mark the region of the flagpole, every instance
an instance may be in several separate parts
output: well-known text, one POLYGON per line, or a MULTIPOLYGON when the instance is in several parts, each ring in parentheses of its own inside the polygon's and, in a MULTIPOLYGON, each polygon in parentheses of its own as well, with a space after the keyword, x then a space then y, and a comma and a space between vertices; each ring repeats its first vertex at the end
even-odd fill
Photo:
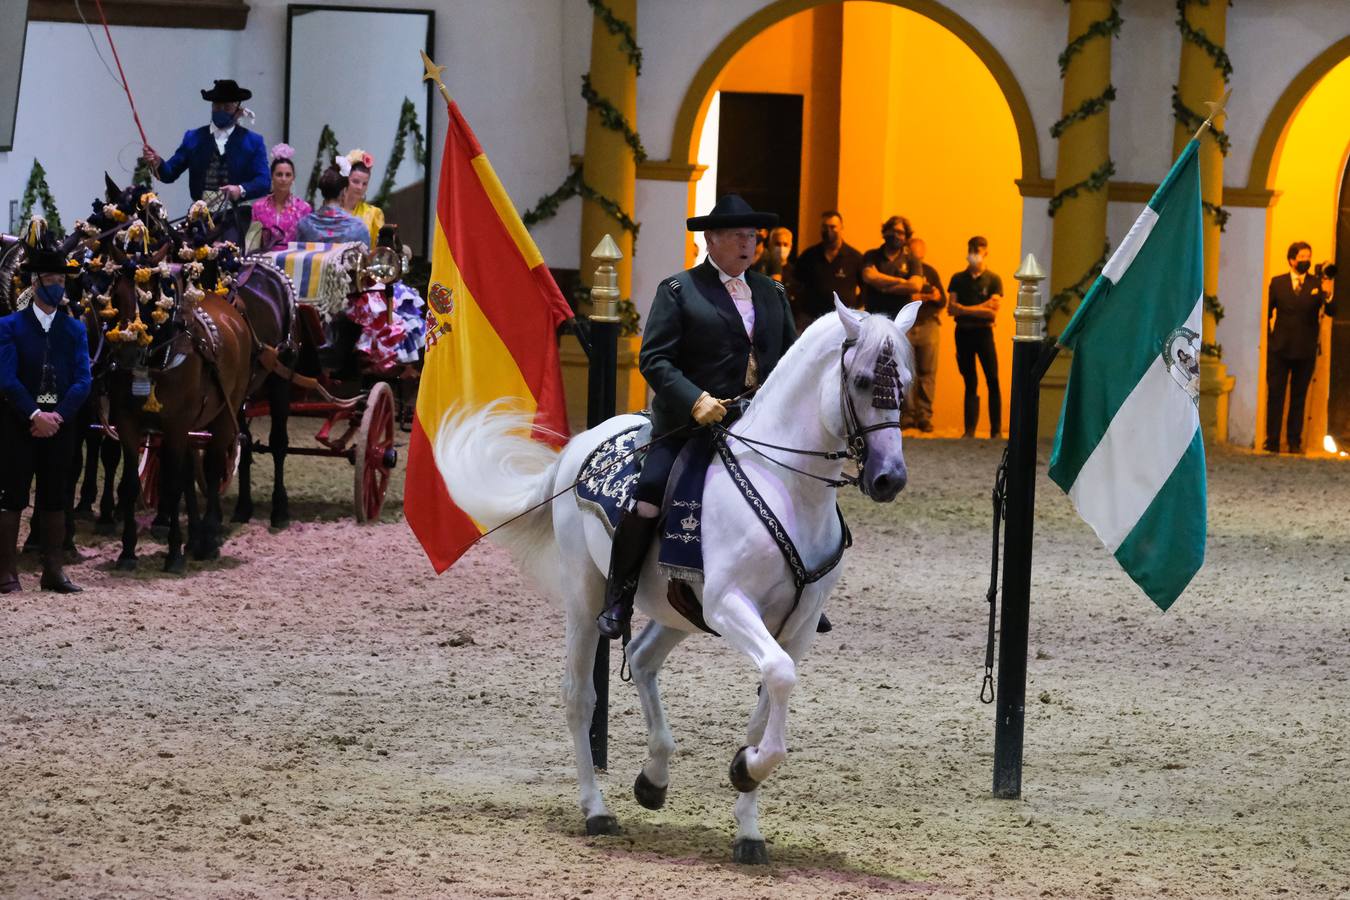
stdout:
POLYGON ((433 81, 448 106, 453 102, 450 93, 441 80, 440 75, 446 66, 436 66, 424 50, 419 50, 424 66, 423 81, 433 81))
POLYGON ((1232 95, 1232 89, 1228 89, 1219 101, 1205 101, 1205 105, 1209 108, 1210 114, 1201 124, 1193 135, 1192 140, 1198 140, 1212 125, 1215 119, 1224 114, 1226 105, 1232 95))
POLYGON ((1003 511, 1006 522, 1003 565, 1003 598, 999 643, 993 783, 993 796, 1012 800, 1020 797, 1024 730, 1027 656, 1029 639, 1029 611, 1039 406, 1039 383, 1045 368, 1044 357, 1054 350, 1045 340, 1045 322, 1039 284, 1046 276, 1030 253, 1014 277, 1020 282, 1016 308, 1008 450, 1006 460, 1006 491, 1003 511))

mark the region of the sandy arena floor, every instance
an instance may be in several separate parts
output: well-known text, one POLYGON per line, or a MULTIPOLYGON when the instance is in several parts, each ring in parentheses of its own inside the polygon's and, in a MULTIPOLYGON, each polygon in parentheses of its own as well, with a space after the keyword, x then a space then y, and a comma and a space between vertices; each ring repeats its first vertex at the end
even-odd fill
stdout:
POLYGON ((561 616, 523 585, 500 550, 483 546, 437 579, 399 516, 401 468, 382 525, 358 527, 350 516, 351 469, 341 461, 294 459, 291 482, 297 524, 275 536, 265 526, 268 466, 260 467, 262 521, 234 531, 218 564, 193 564, 186 578, 160 574, 163 546, 147 539, 140 574, 111 572, 116 546, 81 529, 84 559, 71 573, 87 590, 73 599, 29 591, 4 598, 0 672, 0 895, 8 897, 811 897, 1350 897, 1350 683, 1350 465, 1211 452, 1209 561, 1188 593, 1164 616, 1131 585, 1051 483, 1040 479, 1023 802, 990 799, 993 709, 978 702, 986 612, 989 486, 1000 449, 984 441, 910 440, 911 485, 896 503, 879 508, 851 493, 843 501, 857 540, 829 611, 837 627, 805 662, 793 704, 791 757, 760 793, 773 865, 761 870, 729 863, 733 793, 725 774, 755 697, 751 666, 712 638, 690 640, 674 654, 662 681, 679 749, 667 808, 655 814, 636 806, 630 786, 646 750, 634 691, 614 680, 608 800, 626 830, 619 838, 586 838, 576 805, 571 752, 559 699, 561 616))

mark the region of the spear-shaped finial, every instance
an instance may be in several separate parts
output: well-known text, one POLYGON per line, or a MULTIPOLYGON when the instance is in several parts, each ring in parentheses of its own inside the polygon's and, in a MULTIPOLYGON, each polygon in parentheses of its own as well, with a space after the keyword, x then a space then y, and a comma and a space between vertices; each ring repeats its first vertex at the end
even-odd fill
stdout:
POLYGON ((1204 105, 1209 109, 1209 115, 1199 127, 1193 136, 1193 140, 1199 139, 1218 117, 1224 115, 1226 105, 1232 94, 1231 88, 1225 92, 1222 98, 1216 101, 1205 101, 1204 105))
POLYGON ((447 104, 451 102, 451 97, 446 87, 441 80, 440 75, 446 66, 437 66, 424 51, 419 50, 424 66, 424 73, 423 80, 433 81, 436 85, 447 104))

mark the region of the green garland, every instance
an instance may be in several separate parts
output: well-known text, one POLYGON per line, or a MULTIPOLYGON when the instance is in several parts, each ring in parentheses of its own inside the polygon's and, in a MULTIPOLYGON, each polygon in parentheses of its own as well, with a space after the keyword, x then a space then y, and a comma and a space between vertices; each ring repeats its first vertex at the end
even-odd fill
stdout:
POLYGON ((581 93, 589 108, 596 111, 605 127, 623 134, 625 141, 632 151, 636 162, 644 162, 648 157, 639 135, 628 122, 622 112, 609 101, 598 94, 593 87, 588 72, 582 76, 582 88, 581 93))
POLYGON ((1221 344, 1217 343, 1202 343, 1200 350, 1201 357, 1206 357, 1218 360, 1221 360, 1223 356, 1223 349, 1221 344))
POLYGON ((1201 201, 1205 212, 1209 213, 1214 219, 1219 228, 1220 232, 1224 232, 1231 215, 1229 211, 1220 205, 1212 203, 1208 201, 1201 201))
POLYGON ((35 157, 21 202, 20 213, 20 221, 29 221, 36 205, 40 204, 51 234, 59 240, 64 237, 64 231, 57 208, 47 183, 45 169, 35 157))
POLYGON ((1093 115, 1106 110, 1109 104, 1116 99, 1116 91, 1113 85, 1109 84, 1102 94, 1086 99, 1074 110, 1057 121, 1051 126, 1050 133, 1052 137, 1058 139, 1068 126, 1076 122, 1084 120, 1093 115))
POLYGON ((1110 257, 1110 244, 1106 242, 1101 256, 1077 282, 1055 294, 1045 306, 1045 316, 1047 320, 1056 312, 1068 310, 1071 303, 1082 300, 1103 270, 1110 257))
POLYGON ((522 223, 529 227, 549 219, 556 215, 561 203, 575 196, 580 196, 599 205, 633 236, 633 251, 635 255, 640 225, 627 214, 618 203, 603 195, 585 182, 582 166, 577 165, 559 187, 539 200, 534 207, 522 214, 522 223))
POLYGON ((325 124, 322 128, 317 147, 314 165, 311 172, 305 193, 306 200, 314 207, 314 195, 318 185, 318 180, 324 169, 334 161, 338 152, 339 146, 337 138, 329 125, 325 124), (328 155, 326 162, 323 158, 326 151, 328 155))
POLYGON ((1192 27, 1186 17, 1186 7, 1192 3, 1207 6, 1210 0, 1177 0, 1177 24, 1183 39, 1201 48, 1214 62, 1215 66, 1220 72, 1225 84, 1229 83, 1233 70, 1231 60, 1224 49, 1211 41, 1203 30, 1192 27))
POLYGON ((1095 21, 1081 34, 1070 42, 1058 58, 1061 78, 1066 74, 1069 62, 1087 43, 1098 37, 1118 37, 1123 21, 1119 14, 1119 7, 1121 0, 1112 0, 1110 13, 1106 18, 1095 21))
POLYGON ((1225 314, 1224 308, 1220 302, 1218 296, 1214 294, 1203 294, 1203 309, 1212 315, 1216 324, 1224 318, 1225 314))
POLYGON ((1096 169, 1085 179, 1075 183, 1056 193, 1050 200, 1048 208, 1048 215, 1053 217, 1061 206, 1069 199, 1079 196, 1080 189, 1094 192, 1106 189, 1109 179, 1116 173, 1113 161, 1108 158, 1103 164, 1096 169))
POLYGON ((605 25, 608 31, 614 35, 620 36, 620 49, 626 52, 630 63, 634 66, 637 75, 641 75, 642 51, 636 41, 636 37, 632 27, 629 23, 618 18, 612 10, 600 0, 588 0, 593 12, 605 25))
POLYGON ((404 97, 394 142, 379 189, 371 203, 377 207, 384 208, 394 188, 395 176, 405 156, 407 139, 410 133, 413 139, 413 159, 424 167, 428 165, 425 137, 418 122, 416 108, 411 99, 404 97))

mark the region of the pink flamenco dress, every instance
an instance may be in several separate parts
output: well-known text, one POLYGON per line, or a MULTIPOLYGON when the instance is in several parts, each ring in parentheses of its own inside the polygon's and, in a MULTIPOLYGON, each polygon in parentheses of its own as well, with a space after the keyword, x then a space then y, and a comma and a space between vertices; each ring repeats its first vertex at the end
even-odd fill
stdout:
POLYGON ((309 203, 292 194, 288 198, 283 209, 278 210, 270 195, 255 202, 253 206, 253 220, 267 230, 267 234, 275 238, 271 245, 258 248, 263 251, 282 249, 288 244, 296 241, 297 227, 300 221, 313 212, 309 203))

